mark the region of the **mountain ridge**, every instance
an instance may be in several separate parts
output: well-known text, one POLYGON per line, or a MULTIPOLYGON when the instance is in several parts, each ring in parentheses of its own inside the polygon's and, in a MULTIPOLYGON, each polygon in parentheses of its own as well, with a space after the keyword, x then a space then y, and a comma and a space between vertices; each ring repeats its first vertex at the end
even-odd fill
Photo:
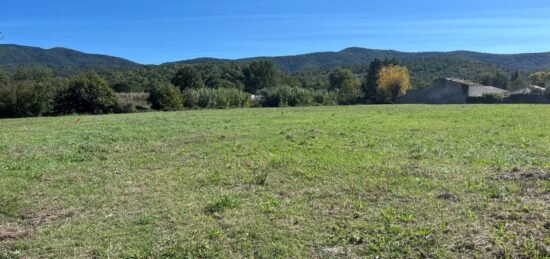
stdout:
POLYGON ((528 72, 546 69, 550 68, 550 52, 509 54, 495 54, 464 50, 441 52, 435 51, 407 52, 392 50, 371 49, 359 47, 351 47, 336 51, 315 52, 302 54, 279 56, 263 56, 234 59, 223 59, 206 57, 162 63, 158 65, 145 65, 123 58, 102 54, 91 54, 63 47, 56 47, 47 49, 43 48, 13 44, 0 44, 0 65, 4 68, 10 70, 14 69, 18 66, 45 66, 64 74, 69 74, 85 70, 106 68, 117 69, 129 69, 144 66, 159 66, 173 64, 189 64, 213 62, 247 62, 260 59, 272 60, 281 69, 288 72, 294 72, 306 69, 313 69, 332 68, 338 66, 366 65, 375 59, 395 58, 403 62, 412 62, 440 58, 459 59, 493 65, 512 70, 519 70, 528 72))
POLYGON ((86 53, 72 49, 61 47, 48 48, 48 49, 37 47, 12 44, 0 44, 0 65, 6 69, 12 70, 19 66, 44 66, 50 68, 59 72, 66 73, 76 72, 84 70, 104 68, 102 67, 121 69, 135 68, 142 65, 126 59, 102 54, 94 54, 86 53))
POLYGON ((509 54, 495 54, 464 50, 451 51, 445 52, 434 51, 412 52, 405 52, 394 50, 371 49, 358 47, 351 47, 338 51, 334 51, 316 52, 303 54, 282 56, 263 56, 228 60, 226 59, 201 58, 171 62, 164 63, 162 64, 185 63, 190 64, 205 61, 232 61, 236 62, 243 61, 249 61, 261 59, 267 59, 272 61, 282 69, 290 72, 294 72, 303 69, 310 69, 329 68, 338 66, 365 65, 376 59, 394 58, 404 62, 418 61, 427 59, 438 58, 457 58, 469 61, 477 62, 500 66, 504 68, 514 70, 516 69, 528 72, 550 68, 550 52, 509 54))

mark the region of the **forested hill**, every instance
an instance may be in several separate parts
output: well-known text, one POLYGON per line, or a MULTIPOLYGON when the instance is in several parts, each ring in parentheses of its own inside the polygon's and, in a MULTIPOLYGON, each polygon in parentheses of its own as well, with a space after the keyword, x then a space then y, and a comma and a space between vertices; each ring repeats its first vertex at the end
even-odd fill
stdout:
MULTIPOLYGON (((518 54, 490 54, 466 51, 444 52, 402 52, 390 50, 379 50, 360 48, 350 48, 337 52, 321 52, 291 56, 267 57, 257 57, 234 60, 204 58, 165 63, 171 65, 182 63, 192 64, 217 62, 243 62, 260 59, 267 59, 273 61, 282 71, 294 72, 306 69, 328 69, 340 66, 350 67, 366 65, 376 58, 381 59, 396 59, 406 64, 429 63, 435 61, 440 64, 447 63, 449 67, 458 64, 470 66, 474 65, 496 67, 508 70, 519 70, 527 72, 550 69, 550 52, 542 53, 518 54)), ((44 49, 40 48, 8 44, 0 44, 0 66, 7 70, 11 70, 18 66, 43 66, 53 69, 58 74, 72 74, 86 70, 103 68, 110 69, 124 69, 141 67, 140 64, 121 58, 104 55, 89 54, 65 48, 44 49)))
MULTIPOLYGON (((499 66, 506 69, 515 70, 520 70, 528 72, 542 70, 550 68, 550 52, 540 53, 516 54, 493 54, 465 51, 443 52, 402 52, 390 50, 378 50, 362 48, 348 48, 338 52, 320 52, 300 55, 272 57, 259 57, 243 59, 239 61, 244 61, 260 59, 268 59, 274 62, 280 69, 291 72, 307 69, 330 68, 340 66, 344 66, 363 65, 368 64, 375 59, 396 59, 404 63, 422 61, 430 59, 453 59, 470 61, 499 66)), ((198 63, 206 61, 212 61, 212 59, 204 58, 200 59, 181 61, 185 63, 198 63)))
POLYGON ((501 66, 508 69, 528 71, 535 71, 550 68, 550 52, 540 53, 514 54, 492 54, 468 51, 438 52, 401 52, 395 51, 373 50, 361 48, 349 48, 340 52, 360 58, 367 59, 379 58, 383 56, 391 58, 395 58, 402 61, 416 61, 433 58, 460 58, 465 60, 501 66))
POLYGON ((4 69, 11 70, 19 66, 42 66, 50 68, 60 74, 70 74, 86 70, 102 68, 110 68, 123 69, 137 67, 141 65, 125 59, 105 55, 89 54, 69 49, 63 48, 42 49, 42 48, 8 44, 0 44, 0 64, 4 69))

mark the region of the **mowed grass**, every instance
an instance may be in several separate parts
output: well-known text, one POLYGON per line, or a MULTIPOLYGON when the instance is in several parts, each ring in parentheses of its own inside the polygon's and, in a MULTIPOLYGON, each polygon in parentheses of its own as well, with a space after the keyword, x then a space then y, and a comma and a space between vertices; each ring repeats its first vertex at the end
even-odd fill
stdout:
POLYGON ((232 257, 417 257, 550 257, 550 106, 546 105, 399 105, 260 109, 206 110, 181 112, 0 120, 0 257, 118 258, 171 257, 207 258, 232 257))

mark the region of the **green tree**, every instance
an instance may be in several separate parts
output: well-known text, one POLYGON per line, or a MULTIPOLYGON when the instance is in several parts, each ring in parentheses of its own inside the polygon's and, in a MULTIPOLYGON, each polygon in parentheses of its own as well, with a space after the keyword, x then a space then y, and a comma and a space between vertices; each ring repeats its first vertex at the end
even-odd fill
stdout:
POLYGON ((303 86, 299 80, 294 76, 290 74, 285 73, 281 73, 280 77, 281 79, 281 85, 289 86, 294 87, 301 87, 303 86))
POLYGON ((516 91, 524 88, 529 86, 530 85, 528 79, 525 75, 516 70, 512 75, 507 89, 511 91, 516 91))
POLYGON ((209 86, 212 88, 218 88, 229 89, 233 89, 238 88, 235 83, 225 79, 221 79, 217 78, 210 81, 209 82, 209 86))
POLYGON ((244 78, 245 90, 252 93, 256 93, 257 91, 262 89, 275 87, 279 85, 280 79, 279 72, 276 66, 273 62, 266 60, 260 60, 254 61, 248 66, 243 69, 244 78))
POLYGON ((383 66, 383 63, 378 59, 376 59, 370 63, 367 73, 365 77, 364 83, 362 88, 364 93, 365 99, 368 100, 373 101, 376 96, 376 90, 378 86, 378 79, 379 73, 383 66))
POLYGON ((150 87, 150 95, 148 100, 151 104, 153 109, 168 111, 174 111, 183 109, 183 100, 182 95, 180 90, 171 84, 165 83, 157 83, 150 87))
POLYGON ((171 81, 173 85, 174 85, 182 90, 189 89, 198 89, 204 87, 204 82, 200 73, 194 66, 189 65, 185 65, 179 69, 174 76, 171 81))
POLYGON ((204 80, 207 87, 212 88, 220 88, 220 82, 223 86, 221 88, 230 88, 228 82, 231 82, 232 87, 240 89, 244 89, 244 85, 243 83, 244 77, 242 69, 239 64, 232 63, 228 62, 210 62, 194 65, 200 72, 204 80))
POLYGON ((509 79, 507 75, 503 73, 499 72, 496 72, 492 79, 491 85, 502 89, 507 89, 508 87, 509 79))
POLYGON ((69 83, 67 89, 60 91, 55 98, 56 104, 55 110, 59 114, 83 113, 96 114, 101 114, 115 112, 119 107, 119 100, 117 95, 97 73, 87 73, 73 78, 69 83))
POLYGON ((18 67, 9 81, 8 78, 3 79, 4 83, 0 84, 0 116, 7 117, 15 117, 38 116, 44 115, 52 113, 53 105, 53 99, 56 92, 59 87, 60 82, 53 77, 53 72, 49 69, 41 67, 28 68, 18 67))
POLYGON ((513 72, 511 77, 510 80, 513 81, 517 80, 520 76, 521 75, 519 71, 517 70, 515 70, 514 74, 513 72))
POLYGON ((339 97, 341 103, 350 104, 356 103, 362 95, 360 82, 356 77, 351 70, 347 69, 337 68, 330 73, 329 77, 330 89, 334 91, 338 91, 339 97))
POLYGON ((480 84, 497 87, 503 89, 507 89, 509 81, 509 79, 507 75, 499 71, 498 71, 494 73, 484 72, 480 74, 478 80, 480 84))
POLYGON ((42 98, 44 97, 40 91, 34 86, 32 81, 12 81, 5 84, 0 87, 0 117, 16 117, 39 116, 46 112, 46 108, 43 107, 45 103, 42 98))
POLYGON ((477 81, 479 81, 480 84, 484 85, 488 85, 492 84, 492 74, 488 72, 484 72, 480 74, 477 81))

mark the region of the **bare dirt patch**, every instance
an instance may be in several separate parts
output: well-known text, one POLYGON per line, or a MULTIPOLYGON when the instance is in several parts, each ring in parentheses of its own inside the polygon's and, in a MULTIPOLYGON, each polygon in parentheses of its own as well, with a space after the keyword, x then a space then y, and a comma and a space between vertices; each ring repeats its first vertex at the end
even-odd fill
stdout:
POLYGON ((19 227, 15 225, 0 225, 0 242, 3 242, 12 239, 18 239, 22 237, 27 233, 19 227))
POLYGON ((440 199, 450 201, 456 202, 459 201, 459 198, 454 194, 450 192, 445 191, 438 193, 437 198, 440 199))
POLYGON ((345 249, 342 247, 337 246, 333 247, 327 247, 323 248, 323 252, 324 252, 329 255, 334 256, 341 255, 345 255, 346 253, 345 249))
POLYGON ((46 224, 57 220, 69 218, 75 214, 71 211, 67 210, 60 210, 58 211, 46 211, 38 213, 33 222, 36 225, 46 224))
POLYGON ((65 210, 51 210, 35 213, 28 213, 27 217, 23 218, 19 223, 8 223, 0 225, 0 243, 5 242, 9 240, 19 239, 25 236, 31 236, 36 229, 42 225, 48 224, 57 220, 65 219, 70 217, 74 215, 73 211, 65 210))
POLYGON ((498 178, 505 180, 538 180, 536 179, 545 180, 550 180, 550 173, 548 170, 538 169, 524 169, 516 167, 513 167, 509 172, 505 172, 501 174, 500 174, 498 178))

